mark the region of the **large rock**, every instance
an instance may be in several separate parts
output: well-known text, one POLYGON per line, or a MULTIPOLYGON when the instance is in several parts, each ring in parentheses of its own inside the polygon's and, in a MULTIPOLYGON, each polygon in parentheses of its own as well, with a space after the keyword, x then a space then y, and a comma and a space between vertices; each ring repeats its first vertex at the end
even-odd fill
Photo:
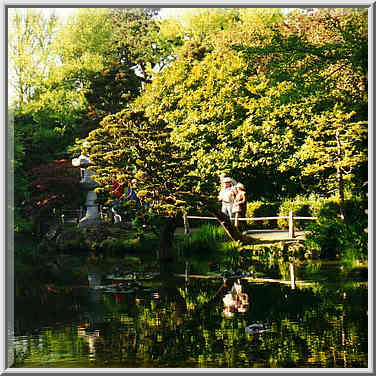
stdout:
POLYGON ((85 238, 86 242, 90 243, 93 242, 101 242, 111 236, 111 232, 108 230, 108 226, 106 224, 102 223, 97 223, 99 224, 93 224, 84 229, 83 231, 85 238))
POLYGON ((78 231, 70 230, 63 230, 56 238, 56 243, 59 248, 64 248, 69 245, 77 244, 77 247, 80 243, 81 239, 81 235, 78 231))

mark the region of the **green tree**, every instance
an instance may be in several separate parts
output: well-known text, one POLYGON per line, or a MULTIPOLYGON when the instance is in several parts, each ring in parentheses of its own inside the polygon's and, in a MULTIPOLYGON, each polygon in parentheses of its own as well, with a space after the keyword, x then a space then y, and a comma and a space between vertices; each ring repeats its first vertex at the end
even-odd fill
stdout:
POLYGON ((367 150, 362 146, 367 135, 367 122, 355 122, 350 120, 356 113, 345 113, 335 106, 333 112, 320 114, 311 119, 311 126, 307 131, 307 136, 300 150, 296 153, 295 157, 303 162, 302 175, 314 175, 324 172, 326 176, 326 184, 329 189, 334 187, 338 194, 340 201, 340 210, 342 219, 346 224, 345 203, 345 182, 351 184, 354 179, 354 170, 360 166, 364 166, 367 161, 367 150))
POLYGON ((58 25, 56 16, 52 14, 51 16, 44 16, 42 12, 39 12, 33 9, 26 9, 23 14, 21 10, 11 9, 9 16, 10 16, 8 44, 9 63, 9 81, 11 90, 10 94, 14 96, 17 108, 22 108, 31 98, 36 96, 42 87, 49 74, 49 66, 56 56, 51 54, 50 47, 54 40, 56 31, 58 25))
POLYGON ((171 258, 173 234, 177 224, 177 215, 183 211, 187 204, 185 196, 190 190, 190 179, 186 172, 186 161, 169 139, 169 130, 166 123, 162 120, 146 116, 144 111, 133 111, 125 110, 117 114, 107 117, 102 123, 102 127, 91 132, 86 140, 84 151, 90 158, 92 162, 92 169, 96 172, 97 180, 102 187, 98 191, 105 190, 113 178, 129 184, 132 178, 137 178, 136 190, 138 197, 158 214, 161 222, 160 230, 161 234, 160 252, 161 259, 171 258))
POLYGON ((118 112, 139 94, 142 81, 136 76, 135 72, 127 62, 121 60, 114 50, 116 43, 113 39, 117 26, 111 15, 111 9, 103 8, 89 8, 80 10, 69 18, 66 25, 60 29, 53 47, 59 53, 61 64, 56 65, 55 72, 56 82, 51 82, 50 91, 61 90, 72 95, 72 100, 82 106, 73 106, 77 119, 74 132, 76 137, 85 137, 89 131, 98 127, 100 121, 109 114, 118 112))
MULTIPOLYGON (((20 84, 19 95, 23 96, 22 106, 15 106, 15 128, 17 148, 23 151, 23 159, 18 161, 17 176, 27 176, 32 169, 57 159, 70 158, 70 148, 74 143, 75 138, 86 137, 89 131, 98 127, 100 121, 109 114, 118 112, 139 95, 141 88, 141 80, 129 62, 123 60, 116 52, 114 36, 119 26, 111 15, 111 9, 98 9, 83 9, 69 17, 66 24, 57 24, 54 16, 49 20, 39 13, 35 15, 32 11, 14 16, 14 22, 17 27, 9 42, 10 56, 17 82, 27 82, 27 90, 20 84)), ((16 193, 18 203, 27 197, 27 192, 23 189, 23 195, 16 193)), ((15 188, 19 190, 26 185, 22 184, 15 188)), ((138 35, 144 35, 141 28, 138 35)))
MULTIPOLYGON (((359 121, 367 120, 367 12, 354 10, 324 11, 312 15, 296 13, 285 20, 278 11, 245 10, 239 13, 240 21, 225 29, 211 33, 203 42, 188 40, 182 48, 175 63, 156 79, 142 98, 149 108, 172 126, 172 138, 192 159, 192 165, 197 175, 202 176, 204 181, 213 181, 212 177, 217 171, 225 170, 252 188, 249 198, 254 199, 264 196, 275 199, 280 196, 315 190, 325 194, 330 193, 333 168, 328 166, 319 173, 307 174, 306 166, 300 157, 301 149, 312 132, 312 126, 317 116, 335 111, 336 106, 340 106, 346 115, 352 114, 354 128, 352 132, 359 134, 359 121)), ((353 173, 347 180, 347 187, 353 189, 364 177, 366 145, 366 134, 362 130, 361 135, 348 146, 353 157, 351 162, 349 154, 342 161, 342 168, 353 173)), ((324 131, 316 137, 329 146, 331 137, 324 131)))
POLYGON ((153 74, 152 69, 156 67, 167 56, 165 51, 157 43, 157 35, 159 31, 159 27, 155 16, 159 13, 159 8, 115 8, 109 10, 109 16, 114 25, 111 50, 118 60, 130 67, 134 68, 138 71, 138 75, 143 82, 151 82, 153 74))
POLYGON ((235 178, 249 185, 260 187, 260 192, 250 192, 250 196, 272 191, 278 159, 275 155, 279 148, 288 154, 291 135, 281 129, 280 134, 270 135, 270 131, 279 132, 272 128, 276 122, 275 118, 263 124, 268 111, 266 107, 272 99, 259 103, 257 90, 269 94, 264 75, 259 78, 256 73, 250 77, 252 67, 244 56, 233 49, 234 38, 242 38, 249 26, 233 22, 232 27, 228 25, 224 31, 219 27, 202 42, 193 38, 187 40, 184 46, 178 50, 178 59, 163 71, 144 92, 141 100, 148 112, 165 120, 172 128, 171 138, 191 160, 191 170, 202 179, 198 184, 200 190, 210 195, 215 195, 216 187, 215 177, 218 172, 224 170, 232 173, 235 178), (259 110, 259 117, 254 127, 249 126, 248 105, 259 110), (276 137, 281 140, 281 145, 276 145, 276 137), (242 32, 237 29, 243 27, 242 32))
POLYGON ((295 14, 276 29, 270 42, 264 47, 247 47, 247 56, 255 63, 261 56, 268 57, 265 61, 266 75, 272 86, 288 88, 280 98, 289 111, 285 113, 285 123, 295 134, 295 152, 290 154, 290 158, 283 160, 279 167, 280 172, 296 170, 297 174, 293 174, 292 178, 304 184, 306 189, 310 188, 328 195, 334 186, 341 200, 341 214, 344 219, 344 192, 346 187, 352 191, 357 191, 367 178, 365 173, 367 160, 367 119, 368 115, 367 78, 367 52, 368 46, 367 11, 354 9, 350 10, 317 10, 313 15, 295 14))

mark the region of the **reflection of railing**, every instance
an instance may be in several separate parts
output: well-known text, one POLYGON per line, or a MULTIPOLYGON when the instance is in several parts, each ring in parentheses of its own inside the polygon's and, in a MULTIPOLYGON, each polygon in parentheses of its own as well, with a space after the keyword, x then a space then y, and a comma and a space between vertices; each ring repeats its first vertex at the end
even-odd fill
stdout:
MULTIPOLYGON (((290 211, 288 216, 284 216, 262 217, 240 218, 237 219, 240 221, 245 221, 250 220, 254 221, 275 220, 284 219, 288 219, 289 225, 289 238, 294 238, 295 236, 295 225, 294 221, 297 220, 314 220, 318 219, 315 217, 293 216, 293 215, 292 211, 290 211)), ((188 219, 209 220, 219 220, 215 217, 211 217, 193 216, 186 215, 184 216, 184 220, 185 234, 189 233, 189 224, 188 219)))

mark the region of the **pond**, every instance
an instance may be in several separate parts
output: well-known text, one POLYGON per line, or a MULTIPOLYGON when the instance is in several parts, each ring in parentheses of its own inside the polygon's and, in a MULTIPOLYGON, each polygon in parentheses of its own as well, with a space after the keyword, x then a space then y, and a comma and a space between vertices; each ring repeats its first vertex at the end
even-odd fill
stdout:
POLYGON ((162 280, 157 276, 141 276, 136 274, 121 282, 105 279, 103 274, 89 275, 91 287, 84 286, 53 291, 38 297, 15 299, 15 319, 14 368, 65 368, 242 368, 366 368, 368 364, 368 296, 367 269, 347 271, 337 263, 310 262, 296 266, 296 285, 294 289, 289 283, 280 283, 289 266, 278 264, 254 267, 256 276, 239 279, 242 294, 248 298, 242 308, 229 310, 225 306, 226 297, 238 278, 228 278, 224 285, 222 278, 211 276, 191 278, 178 277, 162 280), (250 330, 251 324, 259 324, 260 332, 250 330))

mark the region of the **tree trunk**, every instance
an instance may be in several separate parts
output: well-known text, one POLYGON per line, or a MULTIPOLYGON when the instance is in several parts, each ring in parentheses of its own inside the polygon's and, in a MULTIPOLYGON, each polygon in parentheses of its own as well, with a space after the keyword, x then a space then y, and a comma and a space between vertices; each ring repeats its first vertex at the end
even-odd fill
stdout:
POLYGON ((232 241, 240 241, 242 242, 249 241, 249 239, 244 237, 238 229, 234 225, 228 216, 222 213, 221 211, 214 208, 210 208, 211 213, 216 217, 218 221, 224 229, 224 230, 228 236, 229 236, 232 241))
POLYGON ((162 221, 160 232, 160 252, 159 256, 160 266, 160 271, 161 275, 170 274, 168 265, 172 263, 173 259, 173 246, 174 232, 177 226, 176 218, 167 218, 162 221))
POLYGON ((240 241, 243 243, 253 243, 252 239, 248 236, 243 236, 241 232, 235 226, 227 215, 224 214, 218 207, 218 202, 211 200, 205 199, 204 197, 200 197, 200 202, 201 206, 205 207, 213 216, 217 218, 218 221, 224 229, 226 233, 232 241, 240 241))
POLYGON ((337 170, 337 178, 338 190, 340 202, 340 212, 342 220, 346 226, 345 204, 344 195, 344 186, 343 175, 341 170, 340 163, 342 159, 342 148, 339 136, 339 132, 337 129, 336 133, 337 149, 337 159, 338 163, 337 170))
POLYGON ((341 217, 345 225, 347 223, 346 219, 345 210, 344 189, 344 185, 342 173, 340 169, 341 168, 338 168, 337 173, 338 187, 340 203, 340 211, 341 217))

